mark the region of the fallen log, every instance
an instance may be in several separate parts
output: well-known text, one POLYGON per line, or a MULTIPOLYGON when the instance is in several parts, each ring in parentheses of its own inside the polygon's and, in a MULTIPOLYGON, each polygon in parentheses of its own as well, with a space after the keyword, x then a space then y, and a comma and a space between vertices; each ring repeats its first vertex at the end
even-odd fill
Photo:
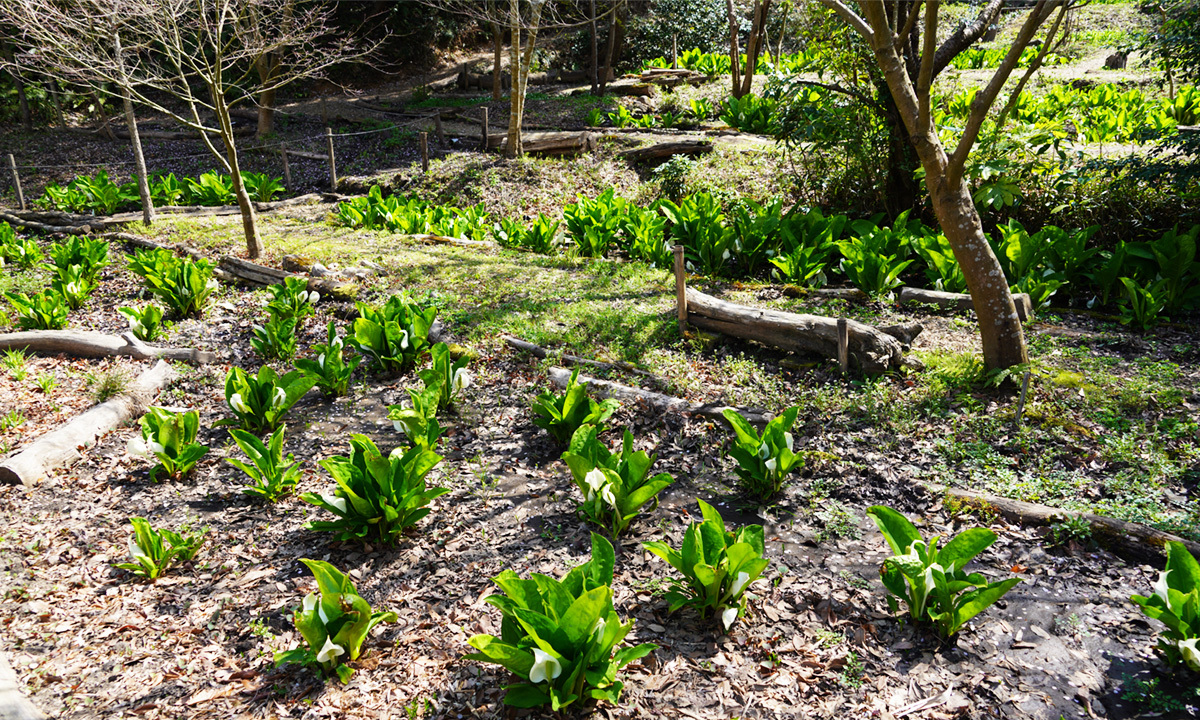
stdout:
POLYGON ((263 286, 283 283, 288 276, 303 277, 307 282, 307 289, 338 300, 352 300, 357 297, 358 287, 353 283, 318 277, 309 277, 262 265, 228 255, 220 256, 217 267, 223 274, 220 278, 229 281, 238 280, 252 285, 263 286))
MULTIPOLYGON (((606 371, 624 371, 638 376, 661 389, 665 389, 668 385, 667 381, 651 373, 624 362, 611 363, 589 359, 564 353, 557 357, 563 362, 570 365, 590 367, 606 371)), ((541 359, 545 359, 553 354, 545 348, 506 334, 503 339, 509 346, 527 353, 541 359)))
POLYGON ((686 155, 693 156, 712 152, 713 146, 711 142, 700 140, 685 140, 685 141, 661 143, 645 147, 619 152, 618 156, 631 161, 642 161, 667 158, 677 155, 686 155))
POLYGON ((126 356, 141 360, 158 358, 188 362, 196 364, 209 364, 216 361, 216 353, 192 348, 170 348, 147 345, 129 332, 119 336, 89 331, 62 330, 38 330, 0 334, 0 350, 24 350, 46 355, 66 354, 76 357, 107 357, 126 356))
POLYGON ((27 230, 50 234, 60 234, 79 235, 91 233, 92 229, 89 225, 51 225, 31 220, 27 220, 7 212, 0 211, 0 220, 4 221, 13 226, 27 230))
MULTIPOLYGON (((544 156, 559 156, 578 155, 595 150, 595 140, 591 132, 531 132, 523 133, 522 144, 525 153, 544 156)), ((503 151, 507 145, 507 135, 498 133, 488 135, 488 150, 497 149, 503 151)))
MULTIPOLYGON (((964 293, 954 293, 920 288, 902 287, 898 296, 900 304, 911 304, 915 303, 935 305, 942 308, 963 311, 974 310, 971 295, 964 293)), ((1026 321, 1033 316, 1033 308, 1030 296, 1026 293, 1014 293, 1013 297, 1018 315, 1022 321, 1026 321)))
POLYGON ((107 401, 89 409, 58 429, 44 435, 0 463, 0 483, 9 484, 21 483, 28 487, 36 485, 48 472, 58 468, 70 466, 82 458, 79 449, 90 446, 113 429, 143 413, 150 401, 174 374, 167 362, 161 360, 131 383, 125 391, 107 401))
MULTIPOLYGON (((738 408, 713 403, 707 404, 692 404, 683 399, 591 377, 579 375, 577 381, 588 385, 603 397, 636 402, 641 401, 660 412, 670 411, 728 422, 723 415, 724 409, 733 409, 753 425, 762 426, 769 422, 775 416, 769 412, 738 408)), ((571 371, 560 367, 550 367, 548 373, 552 383, 561 388, 565 388, 569 383, 571 371)))
POLYGON ((413 234, 411 235, 401 235, 400 238, 407 238, 413 241, 431 244, 446 244, 464 247, 479 248, 491 248, 498 247, 496 243, 489 241, 482 241, 431 234, 413 234))
POLYGON ((814 297, 837 299, 858 302, 865 302, 870 300, 870 295, 857 288, 810 288, 791 285, 785 285, 781 291, 785 296, 797 298, 814 297))
POLYGON ((1039 504, 1010 499, 986 493, 951 487, 933 483, 925 483, 931 492, 950 496, 967 505, 993 510, 1006 519, 1016 524, 1046 526, 1072 518, 1081 518, 1089 524, 1093 539, 1116 554, 1141 560, 1164 558, 1166 542, 1173 541, 1183 543, 1194 556, 1200 556, 1200 543, 1184 539, 1142 524, 1084 512, 1070 511, 1039 504))
POLYGON ((46 716, 21 693, 21 686, 4 653, 0 653, 0 718, 7 720, 43 720, 46 716))
MULTIPOLYGON (((724 301, 687 287, 686 292, 687 323, 696 327, 796 352, 813 353, 831 358, 838 358, 838 331, 836 318, 748 307, 724 301)), ((865 373, 878 373, 900 368, 903 363, 903 351, 899 339, 870 326, 850 319, 848 323, 849 337, 848 348, 850 360, 865 373)))

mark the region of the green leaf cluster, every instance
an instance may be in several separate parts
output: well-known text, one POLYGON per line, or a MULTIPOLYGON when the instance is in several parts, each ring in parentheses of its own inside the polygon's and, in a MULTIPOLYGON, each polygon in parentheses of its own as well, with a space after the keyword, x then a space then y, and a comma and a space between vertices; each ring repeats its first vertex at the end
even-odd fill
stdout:
POLYGON ((66 328, 69 308, 61 295, 48 289, 31 297, 25 293, 7 292, 5 294, 16 314, 19 327, 24 330, 53 330, 66 328))
POLYGON ((725 273, 737 250, 737 235, 734 228, 725 224, 725 215, 716 199, 708 193, 694 193, 682 199, 678 205, 668 200, 659 200, 659 208, 670 223, 669 238, 674 245, 682 245, 685 249, 685 255, 692 268, 709 275, 720 275, 725 273))
POLYGON ((794 441, 791 431, 798 413, 798 407, 791 407, 768 422, 760 435, 740 413, 728 408, 723 411, 723 415, 735 432, 734 442, 727 451, 737 462, 736 472, 744 492, 756 501, 765 502, 781 490, 790 474, 804 466, 805 459, 803 454, 794 452, 794 441))
POLYGON ((176 256, 168 250, 160 248, 143 250, 128 258, 130 272, 143 278, 147 288, 161 299, 179 317, 199 316, 206 307, 209 297, 218 285, 212 278, 213 264, 207 259, 195 260, 176 256))
POLYGON ((163 323, 164 315, 162 309, 151 303, 141 308, 129 307, 118 307, 118 312, 127 319, 131 331, 136 338, 145 342, 153 342, 161 338, 163 334, 163 323))
POLYGON ((471 359, 465 352, 456 360, 452 356, 451 348, 445 343, 440 342, 430 347, 431 367, 417 373, 427 388, 437 388, 437 409, 450 407, 456 398, 472 381, 471 373, 466 369, 471 359))
POLYGON ((21 268, 28 269, 35 267, 42 260, 42 252, 36 242, 32 238, 19 236, 7 222, 0 221, 0 265, 11 264, 21 268))
POLYGON ((225 385, 225 400, 236 419, 221 420, 217 425, 240 425, 244 430, 259 435, 272 431, 279 427, 291 407, 316 384, 316 380, 297 369, 281 376, 268 366, 262 366, 256 374, 252 375, 237 367, 233 367, 227 375, 225 385))
POLYGON ((267 306, 268 312, 274 317, 294 319, 298 322, 315 312, 315 305, 320 299, 319 293, 307 290, 307 282, 303 277, 287 276, 283 283, 269 285, 268 290, 272 296, 267 306))
POLYGON ((952 637, 967 622, 998 600, 1021 580, 1014 578, 989 583, 981 573, 967 573, 962 569, 978 554, 995 542, 996 534, 987 528, 971 528, 963 531, 939 550, 937 535, 926 542, 907 518, 891 508, 876 505, 868 509, 867 513, 880 529, 895 555, 884 561, 881 571, 882 582, 890 593, 888 601, 893 613, 898 611, 897 598, 904 601, 912 618, 919 622, 928 621, 934 623, 943 637, 952 637))
POLYGON ((490 595, 485 601, 499 608, 503 615, 500 637, 478 634, 468 640, 477 651, 465 658, 499 664, 522 679, 506 687, 505 704, 517 707, 535 707, 549 703, 555 712, 578 701, 604 700, 617 705, 624 684, 615 678, 618 670, 656 649, 653 643, 615 649, 632 629, 633 621, 622 623, 613 606, 611 587, 615 558, 611 543, 593 532, 590 561, 571 569, 560 581, 539 573, 525 580, 509 569, 492 578, 503 594, 490 595))
POLYGON ((128 543, 129 551, 134 562, 113 564, 117 568, 126 570, 150 580, 156 579, 177 562, 189 562, 195 557, 204 542, 208 529, 191 533, 186 525, 177 532, 164 529, 158 530, 153 528, 145 518, 133 517, 129 519, 134 531, 128 543))
POLYGON ((727 531, 721 514, 707 503, 698 500, 704 521, 690 524, 685 533, 682 548, 678 551, 659 541, 643 543, 644 548, 668 562, 684 579, 671 578, 672 589, 667 593, 671 613, 685 606, 696 608, 703 619, 711 609, 719 618, 726 632, 737 619, 745 614, 747 588, 762 575, 769 563, 765 556, 764 533, 761 525, 749 525, 735 531, 727 531))
POLYGON ((1171 664, 1182 663, 1192 671, 1200 673, 1200 564, 1188 551, 1184 544, 1176 541, 1169 541, 1167 545, 1167 563, 1153 587, 1154 593, 1149 597, 1134 595, 1130 600, 1140 606, 1146 616, 1161 622, 1167 627, 1159 635, 1158 646, 1171 664))
POLYGON ((372 368, 381 373, 397 373, 412 367, 429 346, 428 336, 438 311, 436 306, 430 305, 426 306, 407 296, 393 295, 382 307, 376 308, 361 302, 356 304, 360 315, 353 323, 352 332, 346 341, 368 360, 372 368))
POLYGON ((585 383, 578 382, 579 371, 575 369, 572 373, 564 393, 559 395, 550 390, 539 394, 533 403, 532 409, 536 416, 533 421, 535 425, 548 431, 560 446, 567 446, 575 432, 585 424, 590 424, 602 429, 604 423, 620 406, 615 400, 606 399, 599 403, 588 396, 585 383))
POLYGON ((243 471, 254 483, 243 489, 243 493, 261 498, 272 503, 294 492, 300 476, 300 465, 289 452, 285 459, 283 453, 284 437, 286 426, 280 425, 272 434, 268 444, 264 444, 257 436, 240 429, 230 429, 231 435, 250 463, 234 458, 226 458, 227 462, 243 471))
POLYGON ((326 397, 334 398, 344 395, 348 392, 351 378, 354 371, 362 361, 361 356, 356 355, 347 361, 344 354, 344 341, 337 333, 334 322, 330 321, 327 327, 327 343, 314 345, 312 352, 316 358, 303 358, 296 361, 296 368, 315 381, 316 385, 326 397))
POLYGON ((430 513, 429 502, 450 491, 442 487, 426 488, 426 474, 443 459, 431 450, 417 446, 408 449, 396 448, 388 457, 384 457, 370 438, 356 433, 350 437, 351 453, 349 457, 337 456, 323 460, 320 464, 330 473, 337 485, 332 494, 304 493, 300 499, 333 513, 338 519, 331 521, 311 521, 306 527, 319 531, 336 532, 339 540, 368 540, 384 544, 394 544, 405 531, 430 513))
POLYGON ((404 433, 410 445, 432 451, 436 449, 437 443, 443 431, 437 419, 441 387, 436 384, 426 384, 422 390, 408 389, 411 406, 406 408, 399 405, 389 406, 388 419, 392 420, 395 431, 404 433))
POLYGON ((306 594, 301 605, 293 614, 293 624, 307 643, 307 648, 299 648, 275 653, 276 667, 289 663, 318 667, 327 675, 336 675, 344 683, 348 682, 353 673, 343 660, 357 660, 360 656, 364 642, 373 628, 381 622, 395 622, 398 616, 393 612, 374 611, 366 600, 361 597, 347 576, 327 562, 308 559, 300 559, 316 577, 319 592, 306 594))
POLYGON ((272 314, 263 326, 255 325, 251 328, 252 336, 250 340, 250 344, 257 354, 265 360, 280 359, 286 360, 292 358, 296 353, 298 342, 296 334, 297 318, 272 314))
POLYGON ((524 249, 541 254, 553 254, 558 250, 557 236, 561 222, 540 214, 527 225, 522 225, 520 221, 507 218, 503 218, 493 224, 492 235, 495 241, 503 247, 524 249))
POLYGON ((657 495, 674 481, 666 472, 649 477, 649 469, 657 458, 642 451, 633 451, 633 434, 626 428, 620 453, 613 453, 597 438, 598 430, 595 425, 584 424, 572 436, 569 449, 562 456, 585 500, 577 508, 590 521, 606 529, 615 541, 637 516, 645 505, 653 501, 657 507, 657 495))
POLYGON ((151 406, 140 420, 142 431, 141 437, 136 436, 129 441, 128 449, 131 454, 158 459, 158 463, 150 470, 150 480, 157 482, 159 473, 164 472, 173 480, 183 479, 209 450, 208 446, 196 442, 199 425, 198 411, 175 412, 161 407, 151 406))

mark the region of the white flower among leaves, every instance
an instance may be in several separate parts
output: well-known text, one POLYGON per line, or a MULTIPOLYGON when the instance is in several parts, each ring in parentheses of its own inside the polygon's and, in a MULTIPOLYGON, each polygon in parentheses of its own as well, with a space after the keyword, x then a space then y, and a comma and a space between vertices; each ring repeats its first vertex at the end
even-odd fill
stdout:
POLYGON ((765 464, 767 471, 773 473, 775 472, 778 464, 776 458, 771 458, 766 461, 765 464))
POLYGON ((240 393, 235 393, 230 397, 229 402, 230 407, 234 409, 235 411, 243 413, 250 413, 250 408, 244 401, 240 393))
POLYGON ((276 387, 272 401, 272 408, 278 408, 286 401, 287 395, 286 391, 280 387, 276 387))
POLYGON ((312 612, 315 608, 318 601, 316 593, 309 593, 303 598, 302 605, 302 612, 306 615, 312 612))
POLYGON ((315 290, 307 294, 307 301, 312 304, 316 304, 320 299, 320 295, 315 290))
POLYGON ((408 350, 410 346, 409 339, 409 333, 405 330, 401 329, 401 341, 400 346, 402 350, 408 350))
POLYGON ((1181 653, 1185 664, 1191 669, 1200 672, 1200 649, 1197 644, 1200 643, 1200 638, 1192 638, 1178 641, 1177 646, 1181 653))
POLYGON ((614 509, 617 509, 617 501, 612 490, 612 483, 604 485, 600 492, 602 500, 614 509))
POLYGON ((466 368, 460 368, 454 372, 452 380, 452 388, 456 393, 468 387, 472 384, 472 377, 466 368))
POLYGON ((725 630, 729 629, 738 616, 738 607, 731 607, 723 611, 721 615, 722 622, 725 630))
POLYGON ((554 679, 560 676, 562 672, 561 664, 558 660, 548 653, 538 648, 532 648, 535 660, 533 665, 529 673, 529 680, 533 683, 537 683, 554 679))
POLYGON ((595 496, 608 482, 606 476, 599 468, 595 468, 586 474, 584 480, 589 489, 586 500, 591 501, 595 496))
POLYGON ((739 572, 731 589, 730 596, 734 598, 738 597, 748 584, 750 580, 748 573, 744 572, 739 572))
POLYGON ((128 454, 139 457, 148 457, 148 452, 145 440, 140 436, 135 436, 130 438, 127 444, 127 450, 128 454))
POLYGON ((347 502, 345 498, 338 497, 334 495, 322 494, 321 499, 330 506, 336 507, 340 512, 345 513, 347 512, 347 502))
POLYGON ((760 446, 758 453, 759 459, 767 459, 770 455, 770 449, 769 445, 764 441, 760 446))
POLYGON ((1153 585, 1154 595, 1160 598, 1167 607, 1170 607, 1168 589, 1167 577, 1171 571, 1167 570, 1160 573, 1158 580, 1153 585))
POLYGON ((317 656, 317 660, 323 663, 336 661, 337 657, 342 655, 346 652, 344 648, 334 643, 327 637, 324 645, 317 656))
POLYGON ((149 557, 137 544, 134 538, 130 537, 128 541, 128 549, 130 554, 134 559, 136 561, 142 558, 149 557))

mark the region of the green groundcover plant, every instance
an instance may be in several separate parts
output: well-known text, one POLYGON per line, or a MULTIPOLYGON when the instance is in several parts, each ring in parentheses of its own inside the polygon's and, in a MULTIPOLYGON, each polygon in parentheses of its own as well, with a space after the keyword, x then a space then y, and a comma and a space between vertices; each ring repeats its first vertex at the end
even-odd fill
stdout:
POLYGON ((764 572, 769 563, 765 557, 764 533, 761 525, 749 525, 734 531, 728 531, 719 512, 705 502, 698 500, 704 521, 690 524, 685 533, 682 547, 678 551, 659 541, 642 543, 645 549, 663 559, 684 576, 684 580, 670 578, 672 588, 667 594, 670 613, 687 606, 696 608, 703 619, 711 609, 719 617, 726 632, 737 619, 745 614, 747 590, 764 572))
POLYGON ((344 354, 344 340, 337 333, 334 322, 330 321, 327 327, 327 343, 317 344, 312 348, 313 358, 303 358, 296 361, 295 367, 314 380, 316 385, 327 398, 340 397, 348 392, 352 375, 362 360, 361 356, 356 355, 347 361, 344 354))
POLYGON ((159 298, 180 317, 199 316, 207 305, 209 297, 217 287, 216 281, 212 278, 213 264, 205 259, 179 258, 166 249, 157 248, 152 250, 145 250, 128 257, 128 267, 131 272, 143 278, 148 289, 159 298))
POLYGON ((759 502, 766 501, 781 490, 790 474, 804 466, 804 456, 793 451, 794 440, 790 431, 798 414, 798 407, 792 407, 774 418, 765 426, 761 436, 740 413, 732 409, 724 409, 723 414, 735 432, 734 442, 727 451, 737 462, 736 472, 747 495, 759 502))
POLYGON ((535 707, 549 703, 556 712, 578 701, 592 699, 617 704, 624 684, 615 678, 618 670, 653 651, 657 646, 649 643, 614 650, 634 626, 632 620, 622 623, 613 606, 611 585, 615 560, 613 547, 604 537, 592 532, 591 559, 572 569, 560 581, 539 573, 525 580, 509 569, 492 578, 503 593, 489 596, 486 601, 502 611, 501 637, 479 633, 468 640, 478 652, 469 654, 465 658, 499 664, 521 679, 506 687, 505 704, 517 707, 535 707))
POLYGON ((220 421, 215 425, 240 425, 243 429, 256 434, 271 432, 281 425, 290 408, 315 385, 316 379, 296 370, 281 376, 268 366, 262 366, 254 376, 237 367, 232 367, 227 376, 225 386, 225 397, 227 405, 236 417, 220 421))
POLYGON ((1133 595, 1131 601, 1140 606, 1146 616, 1159 621, 1166 626, 1158 640, 1158 648, 1172 664, 1182 664, 1192 671, 1200 673, 1200 587, 1200 564, 1188 551, 1182 542, 1167 542, 1167 563, 1153 587, 1153 594, 1149 597, 1133 595))
POLYGON ((154 459, 159 462, 150 470, 150 480, 157 482, 159 473, 164 473, 173 480, 178 480, 188 475, 198 462, 209 450, 208 446, 196 442, 199 426, 199 415, 197 411, 175 412, 165 408, 151 406, 140 420, 142 431, 141 436, 135 436, 128 441, 127 449, 131 455, 154 459))
POLYGON ((934 623, 943 637, 952 637, 964 624, 1005 595, 1021 579, 1013 578, 989 583, 981 573, 965 573, 962 568, 997 539, 995 533, 985 528, 972 528, 965 530, 938 550, 938 535, 926 542, 908 519, 893 509, 883 506, 873 506, 866 512, 880 529, 894 554, 885 560, 881 570, 882 581, 890 593, 888 603, 894 613, 898 611, 897 597, 905 603, 913 621, 934 623))
POLYGON ((304 639, 307 646, 276 653, 275 662, 277 666, 293 663, 305 666, 315 666, 327 675, 335 675, 345 684, 354 672, 342 660, 357 660, 360 656, 364 642, 374 627, 383 622, 395 622, 398 616, 393 612, 373 611, 369 603, 361 597, 347 576, 327 562, 308 559, 300 559, 313 573, 320 592, 307 594, 293 615, 293 624, 304 639))
POLYGON ((294 492, 300 476, 300 466, 292 454, 283 455, 283 443, 286 426, 282 425, 275 430, 267 445, 254 435, 243 430, 235 429, 230 430, 231 435, 250 463, 234 458, 227 458, 227 462, 243 471, 254 483, 242 490, 245 494, 260 497, 269 502, 274 502, 294 492))
POLYGON ((133 562, 114 564, 117 568, 126 570, 152 581, 161 576, 165 571, 178 562, 191 562, 203 545, 208 529, 192 533, 186 525, 177 532, 164 529, 154 529, 145 518, 133 517, 129 520, 133 527, 134 533, 129 540, 128 546, 133 562))
POLYGON ((597 437, 597 426, 585 423, 572 437, 569 450, 561 455, 585 499, 579 506, 580 513, 590 521, 608 530, 615 540, 639 514, 643 506, 653 501, 657 507, 657 495, 674 481, 666 472, 649 477, 649 470, 656 458, 641 451, 633 451, 633 434, 626 428, 621 449, 618 453, 612 453, 597 437))
POLYGON ((599 403, 588 396, 585 383, 578 382, 579 370, 574 370, 571 375, 564 393, 559 395, 550 390, 539 394, 532 405, 532 409, 535 414, 534 424, 546 430, 562 446, 566 446, 576 431, 586 423, 601 428, 606 420, 612 416, 620 405, 614 400, 608 398, 599 403))
POLYGON ((436 384, 427 385, 421 390, 409 389, 410 407, 395 405, 389 406, 388 418, 392 420, 395 431, 404 433, 410 445, 428 450, 435 450, 443 430, 437 419, 438 404, 441 388, 436 384))

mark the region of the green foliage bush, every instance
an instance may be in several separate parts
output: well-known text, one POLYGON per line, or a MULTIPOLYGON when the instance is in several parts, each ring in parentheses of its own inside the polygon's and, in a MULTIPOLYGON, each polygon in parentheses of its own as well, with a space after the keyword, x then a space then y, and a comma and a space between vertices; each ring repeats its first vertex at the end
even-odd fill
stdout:
POLYGON ((142 250, 127 258, 129 271, 143 278, 148 289, 157 296, 179 317, 200 316, 206 307, 210 296, 218 285, 212 277, 214 265, 207 259, 194 260, 175 256, 171 251, 161 248, 142 250))
POLYGON ((575 483, 585 498, 578 506, 579 512, 590 521, 606 529, 615 540, 637 516, 645 505, 653 501, 657 507, 657 495, 674 481, 669 474, 663 472, 649 478, 649 471, 656 458, 641 451, 633 451, 633 434, 626 428, 619 453, 612 453, 597 437, 598 428, 594 425, 584 424, 573 434, 569 449, 561 455, 571 471, 575 483))

